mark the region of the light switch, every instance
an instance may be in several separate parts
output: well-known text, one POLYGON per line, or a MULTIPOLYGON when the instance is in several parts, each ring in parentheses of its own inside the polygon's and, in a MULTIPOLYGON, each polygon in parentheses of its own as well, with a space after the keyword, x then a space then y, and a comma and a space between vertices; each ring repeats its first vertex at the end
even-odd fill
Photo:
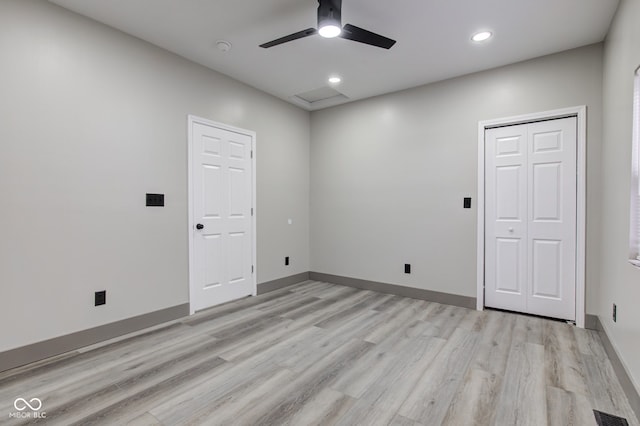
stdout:
POLYGON ((155 194, 147 193, 146 196, 146 206, 151 206, 162 207, 165 205, 164 202, 164 194, 155 194))

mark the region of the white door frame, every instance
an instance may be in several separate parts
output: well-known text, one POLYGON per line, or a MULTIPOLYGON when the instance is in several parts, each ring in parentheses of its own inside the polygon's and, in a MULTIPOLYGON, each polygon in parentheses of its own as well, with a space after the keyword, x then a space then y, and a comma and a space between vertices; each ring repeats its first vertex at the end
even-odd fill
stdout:
POLYGON ((248 130, 235 127, 192 115, 188 115, 188 168, 187 172, 188 182, 188 237, 189 277, 188 281, 189 289, 190 315, 195 313, 194 304, 192 298, 194 296, 192 292, 193 284, 195 263, 194 254, 194 234, 195 224, 193 220, 193 203, 194 199, 192 178, 193 164, 193 125, 197 123, 214 127, 224 130, 239 133, 251 137, 251 143, 252 157, 251 161, 252 173, 252 218, 251 222, 252 232, 252 275, 251 277, 253 290, 252 291, 253 296, 257 296, 257 247, 256 222, 257 212, 255 208, 256 204, 256 133, 248 130))
POLYGON ((526 123, 550 119, 577 116, 577 189, 576 246, 576 325, 583 329, 585 325, 585 285, 586 247, 586 105, 574 107, 489 120, 479 121, 478 126, 478 178, 477 239, 477 310, 484 310, 485 242, 485 130, 489 128, 526 123))

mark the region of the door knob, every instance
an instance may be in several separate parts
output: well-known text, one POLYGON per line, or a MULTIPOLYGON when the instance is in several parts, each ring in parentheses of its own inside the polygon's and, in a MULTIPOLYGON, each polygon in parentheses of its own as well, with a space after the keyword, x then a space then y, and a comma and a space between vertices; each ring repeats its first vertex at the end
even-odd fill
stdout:
POLYGON ((204 228, 204 225, 199 223, 196 225, 196 229, 200 230, 204 228))
POLYGON ((509 227, 508 230, 511 234, 512 233, 514 232, 514 228, 513 227, 509 227))

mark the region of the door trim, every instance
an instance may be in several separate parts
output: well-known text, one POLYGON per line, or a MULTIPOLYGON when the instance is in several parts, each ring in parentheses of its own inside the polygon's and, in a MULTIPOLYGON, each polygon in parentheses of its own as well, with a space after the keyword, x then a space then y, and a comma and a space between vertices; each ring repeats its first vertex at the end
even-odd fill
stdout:
POLYGON ((251 158, 252 176, 251 200, 253 212, 251 221, 252 243, 252 262, 253 268, 251 280, 252 280, 252 295, 257 296, 257 241, 256 224, 257 220, 256 197, 256 133, 252 131, 235 127, 203 118, 193 115, 187 115, 188 127, 188 167, 187 171, 188 193, 188 247, 189 275, 188 280, 189 302, 189 309, 190 315, 195 314, 194 304, 192 300, 193 294, 192 290, 193 286, 194 268, 194 235, 193 230, 195 225, 193 219, 193 202, 194 198, 192 177, 193 165, 193 125, 198 123, 249 136, 251 139, 252 160, 251 158))
POLYGON ((479 121, 478 126, 478 181, 477 196, 478 200, 477 221, 477 310, 483 311, 484 307, 485 241, 485 130, 492 128, 510 125, 522 124, 551 119, 570 117, 577 117, 577 167, 576 254, 576 325, 581 328, 585 328, 585 291, 586 245, 586 128, 587 110, 586 105, 496 119, 479 121))

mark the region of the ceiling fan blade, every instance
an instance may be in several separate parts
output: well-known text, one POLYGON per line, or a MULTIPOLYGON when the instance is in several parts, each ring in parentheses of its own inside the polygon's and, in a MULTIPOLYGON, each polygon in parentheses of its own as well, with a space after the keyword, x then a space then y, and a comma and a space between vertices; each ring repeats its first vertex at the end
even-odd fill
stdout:
POLYGON ((390 49, 397 41, 383 36, 358 27, 350 24, 346 23, 340 36, 342 38, 370 45, 386 49, 390 49))
POLYGON ((260 45, 259 47, 265 48, 269 48, 274 46, 288 42, 302 38, 316 34, 317 30, 314 28, 309 28, 304 30, 303 30, 271 41, 260 45))

